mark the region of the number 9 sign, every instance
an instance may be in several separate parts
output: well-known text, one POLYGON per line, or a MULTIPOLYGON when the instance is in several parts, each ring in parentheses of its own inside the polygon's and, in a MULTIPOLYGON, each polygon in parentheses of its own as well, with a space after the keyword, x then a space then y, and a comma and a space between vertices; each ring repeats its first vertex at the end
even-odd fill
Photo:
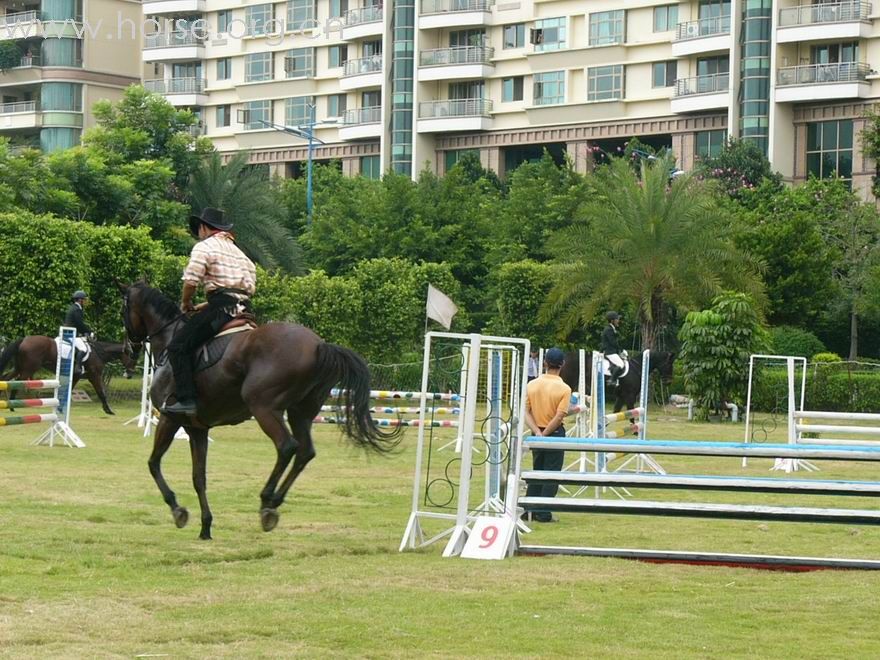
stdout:
POLYGON ((503 559, 507 557, 509 547, 514 528, 514 522, 504 517, 483 516, 476 520, 461 555, 462 558, 481 559, 503 559))

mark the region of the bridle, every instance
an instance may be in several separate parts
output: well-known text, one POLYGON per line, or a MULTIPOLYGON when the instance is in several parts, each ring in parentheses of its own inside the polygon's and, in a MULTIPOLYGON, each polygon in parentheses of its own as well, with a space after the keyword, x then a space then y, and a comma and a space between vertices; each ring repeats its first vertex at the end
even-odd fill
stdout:
POLYGON ((174 323, 178 321, 186 315, 184 313, 180 313, 162 325, 159 329, 152 333, 148 333, 143 337, 139 339, 134 339, 129 316, 130 314, 128 293, 123 294, 123 324, 126 331, 126 339, 128 343, 139 351, 143 348, 144 342, 151 340, 159 335, 174 323))

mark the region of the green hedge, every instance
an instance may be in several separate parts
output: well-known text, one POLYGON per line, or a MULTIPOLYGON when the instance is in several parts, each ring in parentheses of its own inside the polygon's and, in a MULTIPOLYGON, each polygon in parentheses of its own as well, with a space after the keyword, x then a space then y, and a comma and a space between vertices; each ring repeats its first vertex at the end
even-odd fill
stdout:
MULTIPOLYGON (((805 396, 805 409, 815 410, 849 412, 877 412, 880 408, 880 370, 860 370, 846 364, 812 364, 808 367, 805 396)), ((787 410, 787 376, 785 368, 763 369, 755 378, 752 395, 752 410, 768 412, 776 409, 787 410)), ((796 395, 799 399, 800 377, 799 370, 796 374, 796 395)))

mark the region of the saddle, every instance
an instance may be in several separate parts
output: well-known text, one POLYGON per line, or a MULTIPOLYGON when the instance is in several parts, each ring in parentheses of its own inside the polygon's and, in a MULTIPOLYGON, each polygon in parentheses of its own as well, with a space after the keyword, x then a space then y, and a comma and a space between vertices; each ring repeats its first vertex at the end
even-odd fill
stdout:
POLYGON ((251 331, 257 327, 254 317, 250 314, 242 314, 230 320, 222 326, 215 336, 197 350, 194 360, 194 373, 208 369, 220 360, 233 337, 238 333, 251 331))
MULTIPOLYGON (((618 379, 622 378, 627 375, 630 369, 630 362, 627 355, 625 351, 620 354, 623 359, 624 365, 624 370, 618 375, 618 379)), ((608 359, 603 357, 603 374, 606 378, 611 376, 611 372, 610 368, 611 364, 608 359)))

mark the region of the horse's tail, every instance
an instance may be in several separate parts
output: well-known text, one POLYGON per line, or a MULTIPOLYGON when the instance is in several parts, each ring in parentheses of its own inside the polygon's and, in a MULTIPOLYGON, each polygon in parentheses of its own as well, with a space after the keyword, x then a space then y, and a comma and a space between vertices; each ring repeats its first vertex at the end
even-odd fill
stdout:
POLYGON ((336 397, 337 404, 345 417, 343 428, 344 434, 354 443, 362 447, 369 448, 381 453, 389 451, 396 446, 403 428, 398 427, 388 431, 381 430, 375 425, 370 412, 370 372, 362 357, 350 349, 330 343, 324 342, 317 347, 317 368, 320 380, 316 387, 328 391, 335 385, 342 389, 336 397))
MULTIPOLYGON (((7 373, 6 370, 8 364, 16 358, 19 348, 23 340, 19 339, 7 345, 0 356, 0 375, 7 373)), ((14 376, 14 371, 10 374, 14 376)))

